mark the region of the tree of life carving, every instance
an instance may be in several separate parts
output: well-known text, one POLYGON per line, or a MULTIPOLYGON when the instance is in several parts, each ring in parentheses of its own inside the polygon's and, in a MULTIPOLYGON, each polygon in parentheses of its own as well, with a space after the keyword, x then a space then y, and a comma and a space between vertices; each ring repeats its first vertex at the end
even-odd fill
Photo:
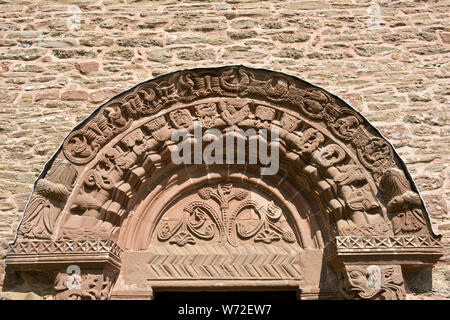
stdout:
POLYGON ((184 207, 182 216, 172 228, 166 221, 157 231, 157 237, 159 241, 181 246, 197 243, 196 239, 211 240, 215 237, 217 229, 219 235, 218 242, 223 245, 226 241, 233 246, 238 246, 236 237, 242 240, 252 240, 256 243, 262 243, 269 244, 275 241, 284 241, 288 243, 294 243, 296 239, 293 232, 282 227, 279 222, 283 210, 272 201, 263 204, 249 198, 250 193, 245 190, 233 187, 232 183, 218 183, 215 188, 209 186, 201 188, 197 193, 202 201, 193 201, 184 207), (239 219, 241 214, 247 209, 251 210, 258 216, 256 226, 247 224, 239 219), (211 204, 212 200, 220 207, 220 214, 211 204), (229 206, 233 202, 238 202, 234 207, 229 206))

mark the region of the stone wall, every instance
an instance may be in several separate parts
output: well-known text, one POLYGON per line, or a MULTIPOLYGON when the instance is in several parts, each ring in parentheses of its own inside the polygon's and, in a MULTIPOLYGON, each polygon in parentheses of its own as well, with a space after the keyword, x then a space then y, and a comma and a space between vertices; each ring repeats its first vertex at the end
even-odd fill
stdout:
MULTIPOLYGON (((450 92, 449 86, 450 36, 450 1, 370 1, 366 0, 294 1, 256 1, 252 0, 182 1, 169 0, 151 1, 117 0, 89 1, 59 1, 5 0, 0 3, 0 238, 0 288, 3 284, 4 264, 7 242, 12 240, 34 182, 45 164, 71 129, 101 104, 118 93, 160 74, 191 67, 236 64, 279 70, 300 77, 342 97, 357 109, 390 140, 406 163, 427 205, 436 232, 442 234, 444 244, 450 243, 450 222, 447 208, 450 202, 448 156, 450 135, 447 111, 450 92)), ((405 276, 411 291, 408 298, 437 298, 450 297, 450 257, 448 251, 433 270, 405 276)))

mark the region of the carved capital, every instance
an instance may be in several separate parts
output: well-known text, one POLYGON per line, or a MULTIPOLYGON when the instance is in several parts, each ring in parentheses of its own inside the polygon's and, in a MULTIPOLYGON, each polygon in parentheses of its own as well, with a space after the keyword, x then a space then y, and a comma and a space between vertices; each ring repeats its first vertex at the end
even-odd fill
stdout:
POLYGON ((372 265, 346 265, 342 271, 338 272, 339 282, 339 289, 344 299, 353 300, 401 300, 405 299, 405 290, 403 284, 404 283, 400 265, 390 265, 386 266, 372 265))
POLYGON ((110 271, 104 270, 82 270, 78 265, 70 265, 63 272, 59 272, 56 276, 54 290, 55 288, 55 300, 104 300, 109 299, 112 286, 116 279, 116 275, 110 271))

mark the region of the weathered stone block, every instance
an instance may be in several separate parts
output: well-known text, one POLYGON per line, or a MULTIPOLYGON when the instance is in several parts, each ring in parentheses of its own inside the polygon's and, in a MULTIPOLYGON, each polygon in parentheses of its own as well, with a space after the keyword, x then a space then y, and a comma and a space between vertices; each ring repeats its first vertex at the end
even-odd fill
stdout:
POLYGON ((147 56, 148 60, 152 61, 166 63, 164 62, 169 62, 172 58, 172 53, 164 49, 158 49, 150 51, 147 52, 147 56))
POLYGON ((120 49, 122 50, 117 50, 106 52, 104 55, 104 59, 109 60, 126 61, 130 61, 134 56, 134 51, 129 49, 120 49))
POLYGON ((228 60, 235 59, 240 59, 251 58, 249 59, 258 58, 263 58, 267 56, 267 54, 263 52, 259 51, 252 51, 247 47, 242 47, 236 46, 234 47, 226 48, 224 53, 222 57, 222 59, 228 60))
POLYGON ((303 34, 301 35, 295 35, 284 34, 280 35, 277 35, 272 37, 273 40, 282 42, 283 43, 292 43, 305 42, 309 40, 310 39, 310 35, 303 34))
POLYGON ((257 37, 258 34, 257 31, 253 30, 241 30, 239 31, 228 31, 228 35, 231 39, 236 40, 244 39, 253 38, 257 37))
POLYGON ((95 103, 100 103, 110 99, 111 98, 120 92, 120 89, 105 89, 97 91, 96 91, 89 94, 89 101, 95 103))
POLYGON ((61 94, 61 100, 70 101, 83 101, 88 100, 88 92, 80 90, 68 90, 70 91, 66 91, 61 94))
POLYGON ((44 48, 55 48, 68 47, 72 47, 77 45, 77 41, 73 39, 53 39, 51 40, 40 40, 36 42, 36 46, 44 48))
POLYGON ((367 45, 363 46, 356 46, 355 48, 355 52, 359 55, 365 57, 379 56, 383 56, 391 53, 398 52, 398 49, 390 47, 382 46, 378 46, 367 45))
POLYGON ((148 17, 146 20, 141 23, 137 25, 139 29, 152 29, 166 25, 169 21, 167 18, 163 17, 153 17, 149 19, 148 17))
POLYGON ((283 48, 279 51, 273 54, 276 57, 284 58, 297 59, 303 57, 303 51, 304 50, 291 47, 287 47, 283 48))
POLYGON ((116 40, 116 42, 119 46, 128 47, 150 47, 155 46, 162 47, 164 42, 160 39, 143 39, 131 38, 127 38, 125 39, 120 39, 116 40))
POLYGON ((15 60, 32 61, 37 59, 43 56, 47 53, 47 50, 43 49, 11 49, 13 50, 9 50, 6 52, 1 52, 0 55, 0 60, 15 60))
POLYGON ((114 44, 114 41, 111 39, 103 37, 100 37, 96 38, 92 38, 84 39, 80 39, 80 45, 84 46, 93 47, 108 47, 114 44))
POLYGON ((80 72, 81 73, 85 75, 91 73, 91 72, 95 72, 99 70, 99 66, 97 62, 82 62, 76 64, 76 67, 80 72))
POLYGON ((93 51, 89 50, 80 49, 68 50, 59 49, 55 49, 53 50, 52 51, 53 55, 60 59, 81 58, 95 58, 97 55, 97 53, 93 51))
POLYGON ((231 28, 236 29, 250 29, 258 27, 258 21, 255 19, 248 19, 242 18, 244 19, 236 19, 230 22, 230 24, 231 28))
POLYGON ((281 5, 282 8, 284 8, 292 10, 309 10, 326 9, 330 7, 328 2, 326 1, 302 1, 298 2, 293 2, 286 4, 281 5))
POLYGON ((184 60, 191 60, 195 61, 204 60, 215 60, 215 54, 214 50, 208 49, 196 49, 194 50, 183 50, 178 52, 177 55, 178 58, 184 60))
POLYGON ((35 97, 35 101, 38 102, 42 100, 55 100, 59 99, 59 91, 57 90, 47 90, 49 91, 45 91, 36 93, 35 97))

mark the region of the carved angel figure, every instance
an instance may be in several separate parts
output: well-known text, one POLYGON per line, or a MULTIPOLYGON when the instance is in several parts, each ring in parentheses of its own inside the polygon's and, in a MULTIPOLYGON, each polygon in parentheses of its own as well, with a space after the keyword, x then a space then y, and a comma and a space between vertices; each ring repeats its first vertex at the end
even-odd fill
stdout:
POLYGON ((29 238, 47 239, 52 236, 55 223, 63 206, 64 202, 69 194, 77 176, 77 172, 69 162, 57 160, 45 177, 37 181, 35 188, 35 192, 27 207, 23 220, 19 229, 19 235, 29 238))
POLYGON ((412 191, 408 182, 401 171, 395 168, 387 169, 381 178, 379 187, 381 195, 386 203, 389 216, 392 218, 392 222, 395 234, 414 234, 425 230, 426 223, 423 214, 423 210, 422 203, 418 194, 412 191))

